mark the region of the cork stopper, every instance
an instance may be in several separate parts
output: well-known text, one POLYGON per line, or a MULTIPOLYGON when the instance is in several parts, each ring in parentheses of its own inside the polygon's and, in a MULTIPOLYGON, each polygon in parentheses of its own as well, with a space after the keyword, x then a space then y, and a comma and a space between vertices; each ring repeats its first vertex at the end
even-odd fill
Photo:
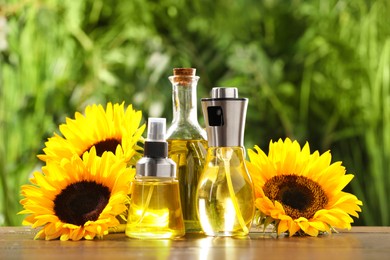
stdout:
POLYGON ((200 77, 196 76, 196 69, 194 68, 174 68, 173 71, 173 76, 170 77, 171 82, 176 83, 180 85, 187 85, 192 84, 194 80, 198 80, 199 78, 200 77))
POLYGON ((174 68, 173 71, 173 75, 176 76, 195 76, 196 74, 196 69, 194 68, 174 68))

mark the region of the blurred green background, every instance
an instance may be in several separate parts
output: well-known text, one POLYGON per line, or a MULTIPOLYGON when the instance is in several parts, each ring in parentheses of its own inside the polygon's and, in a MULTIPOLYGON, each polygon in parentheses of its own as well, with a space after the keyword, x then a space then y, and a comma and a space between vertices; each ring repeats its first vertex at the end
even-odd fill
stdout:
MULTIPOLYGON (((288 137, 298 140, 302 145, 308 140, 312 149, 324 152, 330 149, 333 156, 332 161, 342 161, 348 172, 356 175, 346 190, 355 194, 364 202, 363 212, 354 225, 390 225, 390 0, 346 0, 212 0, 152 0, 0 0, 0 220, 0 225, 20 225, 23 217, 15 215, 20 209, 20 186, 28 182, 29 175, 42 166, 36 156, 41 153, 45 142, 68 117, 74 117, 74 112, 83 110, 88 103, 125 102, 143 111, 144 118, 151 116, 166 117, 169 123, 172 118, 171 85, 167 78, 175 67, 195 67, 200 78, 198 86, 198 99, 208 96, 210 89, 216 86, 233 86, 239 88, 240 96, 250 97, 245 138, 246 147, 251 149, 255 143, 266 151, 270 140, 288 137)), ((203 125, 203 118, 199 107, 198 119, 203 125)))

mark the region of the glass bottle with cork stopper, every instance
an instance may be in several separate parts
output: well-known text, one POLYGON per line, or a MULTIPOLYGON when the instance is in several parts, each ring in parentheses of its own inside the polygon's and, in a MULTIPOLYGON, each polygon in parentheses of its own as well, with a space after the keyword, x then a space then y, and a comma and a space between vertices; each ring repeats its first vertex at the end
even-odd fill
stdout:
POLYGON ((168 155, 176 164, 180 190, 180 195, 186 232, 191 233, 202 232, 196 210, 196 203, 195 199, 198 182, 205 160, 207 147, 206 134, 205 130, 199 125, 197 115, 197 85, 199 78, 196 74, 196 69, 192 68, 174 68, 173 75, 168 78, 172 84, 173 118, 172 123, 167 132, 167 139, 169 146, 168 155))

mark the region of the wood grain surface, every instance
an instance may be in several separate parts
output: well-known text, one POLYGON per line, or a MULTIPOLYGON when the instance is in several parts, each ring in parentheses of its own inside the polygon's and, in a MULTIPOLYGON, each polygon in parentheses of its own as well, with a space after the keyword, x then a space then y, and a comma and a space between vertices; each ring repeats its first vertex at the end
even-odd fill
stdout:
POLYGON ((351 231, 345 231, 335 234, 316 237, 278 237, 270 233, 263 233, 253 230, 247 238, 216 237, 208 237, 201 235, 189 234, 178 240, 140 240, 127 238, 124 233, 108 234, 103 240, 57 241, 32 240, 36 231, 27 227, 0 227, 0 259, 66 259, 70 260, 83 259, 173 259, 275 259, 326 259, 330 260, 343 259, 390 259, 390 227, 353 227, 351 231))

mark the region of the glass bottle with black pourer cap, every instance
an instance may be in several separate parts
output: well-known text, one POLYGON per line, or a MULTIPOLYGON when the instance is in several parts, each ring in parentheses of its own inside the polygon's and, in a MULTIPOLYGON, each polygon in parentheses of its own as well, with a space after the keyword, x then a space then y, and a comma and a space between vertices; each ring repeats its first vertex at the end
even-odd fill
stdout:
POLYGON ((186 233, 198 233, 202 232, 196 211, 196 203, 195 199, 197 186, 199 177, 204 165, 206 155, 207 143, 206 139, 207 137, 205 130, 199 125, 197 115, 197 85, 199 78, 196 74, 196 69, 192 68, 175 68, 173 71, 173 76, 168 77, 172 84, 173 120, 167 132, 167 139, 169 146, 169 157, 175 161, 177 166, 177 174, 179 182, 182 208, 185 225, 186 233))
POLYGON ((168 158, 168 145, 165 139, 166 122, 165 118, 149 118, 148 123, 148 131, 147 138, 144 145, 144 156, 136 163, 136 176, 134 180, 131 184, 131 199, 125 233, 128 237, 142 239, 178 238, 185 234, 184 222, 182 214, 179 191, 179 183, 176 177, 176 165, 174 161, 168 158))
POLYGON ((253 185, 245 164, 244 134, 246 114, 248 98, 238 98, 238 90, 235 88, 212 88, 211 98, 201 98, 202 109, 205 119, 206 129, 208 137, 208 146, 206 164, 199 180, 199 184, 197 190, 197 208, 201 225, 206 235, 213 236, 244 236, 248 235, 249 231, 255 211, 253 185))

